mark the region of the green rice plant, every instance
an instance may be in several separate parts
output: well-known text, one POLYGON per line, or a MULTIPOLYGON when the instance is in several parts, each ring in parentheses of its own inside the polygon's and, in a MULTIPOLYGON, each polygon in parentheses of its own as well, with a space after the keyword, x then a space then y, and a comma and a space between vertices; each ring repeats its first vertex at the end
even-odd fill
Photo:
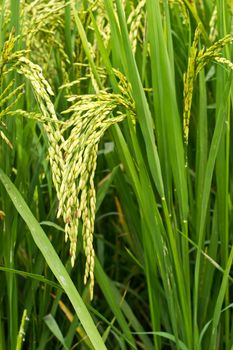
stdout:
MULTIPOLYGON (((160 149, 161 154, 160 159, 163 162, 162 154, 166 155, 166 161, 164 161, 164 166, 166 166, 164 173, 165 178, 170 178, 170 185, 168 181, 167 189, 168 187, 167 193, 170 193, 170 197, 172 192, 170 188, 171 184, 171 176, 174 177, 174 181, 176 181, 177 185, 176 191, 180 191, 176 195, 181 197, 177 204, 181 206, 180 212, 181 214, 181 223, 183 226, 184 232, 188 233, 186 224, 187 218, 187 207, 184 206, 187 201, 187 196, 185 200, 185 197, 187 193, 187 188, 183 187, 185 186, 185 166, 184 160, 182 160, 182 147, 180 145, 178 149, 179 142, 177 138, 179 134, 179 128, 176 132, 175 124, 178 128, 178 120, 171 128, 172 116, 177 107, 175 107, 175 101, 173 108, 171 104, 174 99, 174 93, 175 89, 172 85, 173 84, 171 80, 174 73, 168 71, 171 65, 167 61, 166 65, 164 62, 169 59, 169 56, 166 57, 165 54, 166 48, 161 49, 161 44, 164 40, 161 28, 158 27, 158 32, 156 33, 155 23, 160 23, 160 20, 156 19, 152 20, 152 15, 150 15, 148 19, 149 21, 151 18, 151 28, 153 28, 153 34, 151 37, 151 41, 154 46, 155 40, 160 34, 160 40, 158 40, 160 45, 158 54, 155 48, 154 54, 152 62, 156 62, 153 67, 156 69, 158 66, 158 70, 155 74, 155 83, 158 88, 153 90, 161 93, 161 100, 158 100, 155 111, 157 110, 157 119, 160 115, 162 119, 162 124, 157 124, 160 122, 156 119, 157 132, 158 136, 158 143, 160 138, 164 145, 161 144, 160 149), (169 164, 174 164, 173 167, 172 173, 169 177, 168 175, 171 170, 169 170, 169 164), (175 160, 175 156, 174 152, 177 145, 177 157, 181 157, 179 160, 175 160), (171 82, 171 95, 170 96, 168 88, 170 80, 171 82), (172 139, 172 132, 175 131, 175 139, 172 139), (169 161, 169 152, 170 152, 172 158, 169 161), (184 175, 182 175, 182 168, 183 166, 184 175), (170 146, 172 151, 168 151, 170 146), (164 81, 164 90, 162 87, 164 81), (164 96, 166 96, 166 100, 164 100, 164 96), (167 125, 165 123, 167 117, 167 125), (167 140, 174 140, 170 142, 167 140), (162 132, 159 128, 164 131, 162 132), (169 138, 166 136, 169 135, 169 138), (178 171, 177 166, 179 169, 178 171)), ((181 248, 183 245, 183 256, 182 260, 185 261, 184 266, 179 260, 180 258, 176 257, 174 248, 171 253, 173 255, 177 265, 177 278, 179 278, 178 286, 181 299, 181 306, 183 302, 183 304, 184 316, 183 320, 184 318, 191 314, 191 310, 189 302, 187 296, 187 304, 184 303, 184 296, 186 292, 181 290, 184 287, 190 285, 189 278, 189 272, 188 268, 185 272, 185 277, 182 282, 182 275, 180 275, 180 271, 181 271, 189 266, 188 258, 189 254, 188 250, 187 241, 185 241, 181 244, 181 248)), ((127 42, 126 37, 124 30, 124 26, 122 14, 122 10, 119 3, 119 11, 118 13, 120 25, 119 32, 119 40, 124 48, 124 43, 127 42), (120 37, 121 33, 123 38, 122 42, 120 37)), ((187 336, 186 341, 187 339, 188 348, 192 348, 192 334, 191 319, 187 320, 186 324, 187 336)), ((114 23, 114 12, 111 8, 110 2, 106 3, 109 10, 109 17, 112 22, 113 29, 111 31, 117 33, 117 23, 114 23)), ((214 50, 218 48, 221 49, 222 43, 228 43, 228 37, 231 42, 230 36, 222 39, 213 46, 214 50)), ((154 4, 153 5, 149 3, 148 6, 151 5, 148 12, 150 13, 157 14, 159 13, 159 7, 154 4)), ((135 157, 139 159, 140 150, 134 146, 134 149, 138 149, 135 153, 135 157)), ((177 315, 177 311, 174 311, 174 303, 172 307, 171 306, 172 313, 177 315)), ((206 179, 210 180, 210 172, 207 172, 206 179)), ((167 229, 171 232, 173 231, 172 227, 168 226, 167 225, 167 229)), ((213 155, 213 150, 210 153, 210 162, 213 155)), ((130 53, 127 51, 126 57, 130 58, 130 53)), ((132 79, 135 79, 134 77, 138 75, 137 71, 132 77, 132 79)), ((142 173, 142 166, 140 162, 140 167, 138 167, 142 173)), ((125 69, 126 73, 128 68, 126 62, 125 69)), ((172 52, 167 52, 171 54, 170 59, 173 57, 172 52)), ((229 95, 229 85, 226 90, 229 95)), ((132 60, 131 65, 131 70, 134 64, 132 60)), ((211 47, 208 52, 213 52, 211 47)), ((190 63, 190 69, 194 68, 190 63)), ((129 138, 126 144, 130 144, 129 138)), ((165 216, 167 212, 164 206, 165 216)), ((198 274, 196 269, 196 281, 198 274)), ((132 85, 136 86, 135 80, 132 85)), ((191 89, 194 82, 191 82, 191 89)), ((106 65, 110 63, 106 60, 106 65)), ((146 191, 148 197, 148 187, 146 191)), ((218 52, 212 55, 218 55, 218 52)), ((222 62, 225 61, 221 57, 222 62)), ((139 99, 135 99, 138 103, 139 99)), ((202 249, 202 245, 201 243, 200 249, 202 249)), ((156 250, 159 250, 158 245, 156 250)), ((115 44, 116 38, 115 37, 114 42, 115 44)), ((171 247, 175 247, 175 244, 171 247)), ((169 36, 167 34, 166 38, 169 36)), ((125 52, 127 49, 125 47, 125 52)), ((126 164, 126 169, 128 168, 126 164)), ((199 250, 200 255, 201 250, 199 250)), ((172 45, 172 42, 169 44, 172 45)), ((171 203, 171 200, 168 201, 171 203)), ((148 29, 150 28, 148 25, 148 29)), ((188 293, 189 287, 187 291, 188 293)), ((204 56, 203 61, 204 63, 204 56)), ((136 106, 137 109, 137 103, 136 106)), ((195 337, 194 340, 195 343, 195 337)))
POLYGON ((19 329, 23 313, 26 308, 29 319, 24 325, 26 348, 35 349, 63 348, 156 349, 231 349, 233 344, 232 321, 232 179, 231 142, 232 86, 232 1, 162 1, 156 0, 124 1, 114 0, 92 1, 1 1, 0 118, 0 155, 1 179, 10 197, 1 186, 0 197, 0 223, 2 231, 0 250, 1 271, 0 344, 1 349, 22 347, 19 329), (33 213, 37 232, 41 232, 40 222, 61 259, 44 249, 51 246, 45 236, 39 242, 29 219, 33 213), (74 283, 71 293, 59 274, 58 265, 71 283, 65 265, 74 283), (28 277, 24 286, 19 274, 23 269, 28 277), (68 296, 55 285, 54 275, 68 296), (70 245, 63 244, 63 235, 70 240, 70 245), (68 316, 74 306, 75 318, 68 316), (98 332, 91 319, 89 312, 98 328, 98 332), (29 234, 21 215, 29 227, 29 234))

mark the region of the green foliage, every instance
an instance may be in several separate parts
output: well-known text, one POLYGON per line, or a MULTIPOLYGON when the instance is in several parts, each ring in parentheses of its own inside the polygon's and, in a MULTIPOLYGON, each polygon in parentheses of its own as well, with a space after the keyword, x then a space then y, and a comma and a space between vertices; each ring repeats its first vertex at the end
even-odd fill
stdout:
POLYGON ((144 0, 135 1, 121 0, 80 1, 54 0, 0 1, 0 177, 2 184, 0 188, 0 349, 134 349, 233 350, 232 277, 232 199, 233 193, 232 170, 232 38, 232 1, 144 0))

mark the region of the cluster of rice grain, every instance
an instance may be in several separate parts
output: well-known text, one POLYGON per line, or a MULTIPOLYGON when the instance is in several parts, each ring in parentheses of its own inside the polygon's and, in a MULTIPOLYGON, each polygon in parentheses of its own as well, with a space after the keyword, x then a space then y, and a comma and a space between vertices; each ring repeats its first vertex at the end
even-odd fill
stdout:
POLYGON ((85 271, 84 282, 86 283, 90 275, 90 283, 91 299, 93 295, 94 275, 94 258, 93 239, 96 197, 94 183, 94 176, 96 167, 98 144, 105 131, 113 124, 122 121, 125 117, 124 113, 119 112, 116 116, 110 115, 118 106, 126 103, 120 95, 109 94, 101 91, 98 95, 73 96, 68 99, 73 104, 70 108, 64 112, 72 114, 67 123, 63 127, 63 131, 68 127, 70 131, 68 137, 61 146, 63 153, 64 164, 61 185, 58 192, 59 206, 58 216, 63 215, 65 226, 66 237, 69 237, 70 242, 70 252, 73 265, 74 264, 79 221, 82 220, 82 232, 84 249, 87 259, 85 271))
POLYGON ((217 6, 215 6, 213 10, 211 18, 209 22, 210 31, 209 34, 209 40, 213 43, 216 38, 218 34, 216 26, 217 20, 217 6))
POLYGON ((129 34, 129 38, 132 46, 132 50, 134 54, 135 54, 137 46, 138 40, 139 42, 141 35, 139 34, 143 33, 144 36, 144 31, 145 27, 143 23, 142 23, 145 18, 145 8, 146 1, 144 0, 140 0, 142 1, 139 1, 136 7, 132 9, 132 10, 127 20, 127 22, 130 27, 129 34))
POLYGON ((119 111, 114 115, 111 113, 116 109, 123 106, 134 119, 134 106, 129 89, 129 86, 123 76, 116 72, 121 82, 122 95, 115 94, 102 91, 94 95, 71 96, 67 99, 72 105, 62 114, 69 114, 70 116, 66 123, 60 127, 62 135, 68 131, 68 137, 62 142, 61 146, 63 162, 63 169, 61 182, 57 193, 59 201, 58 217, 62 215, 65 223, 66 240, 68 237, 70 241, 70 250, 72 265, 75 260, 77 237, 80 219, 82 223, 82 231, 84 250, 87 258, 84 279, 85 284, 90 276, 90 292, 91 298, 93 297, 94 275, 94 259, 93 238, 95 214, 96 196, 95 192, 94 179, 97 158, 98 144, 105 131, 112 125, 122 121, 126 116, 123 112, 119 111))
POLYGON ((194 82, 198 74, 210 61, 220 63, 226 66, 231 69, 233 69, 233 65, 231 61, 221 56, 220 50, 227 45, 232 43, 233 39, 233 35, 231 34, 227 35, 223 38, 217 41, 208 48, 207 49, 203 48, 198 51, 198 46, 201 33, 200 27, 197 27, 194 37, 193 43, 190 50, 189 54, 187 71, 184 75, 184 104, 183 121, 184 139, 186 144, 188 144, 189 132, 189 128, 191 109, 193 93, 194 82))
MULTIPOLYGON (((186 25, 188 24, 190 20, 189 18, 189 14, 187 10, 187 8, 184 1, 182 0, 169 0, 168 3, 172 10, 177 7, 178 9, 179 16, 180 16, 184 25, 186 25)), ((160 1, 162 5, 162 3, 164 2, 160 1)))
MULTIPOLYGON (((13 109, 17 104, 24 92, 24 84, 20 84, 19 86, 15 87, 15 81, 7 79, 10 73, 14 68, 15 62, 25 55, 26 51, 25 50, 14 52, 14 48, 18 38, 13 35, 13 32, 11 32, 8 39, 5 42, 0 55, 0 84, 2 91, 0 95, 0 127, 5 129, 6 126, 3 120, 4 117, 11 114, 13 109)), ((0 137, 7 143, 9 147, 13 148, 11 141, 6 135, 5 131, 0 130, 0 137)))
MULTIPOLYGON (((94 179, 97 158, 98 144, 105 131, 112 125, 123 120, 126 115, 118 109, 116 115, 111 114, 117 107, 123 107, 134 116, 134 105, 128 83, 122 74, 115 72, 120 81, 120 88, 122 95, 113 94, 102 91, 94 95, 71 96, 67 99, 71 106, 62 113, 70 116, 65 122, 59 121, 56 114, 55 108, 51 100, 53 92, 49 84, 45 78, 39 65, 33 63, 24 56, 25 52, 13 52, 15 40, 12 34, 3 49, 1 62, 13 60, 13 68, 20 74, 30 81, 35 96, 42 114, 31 113, 21 110, 14 111, 15 115, 36 119, 42 122, 48 137, 49 147, 48 149, 52 172, 53 181, 59 202, 58 217, 62 215, 65 223, 65 239, 70 239, 70 251, 72 266, 75 261, 78 229, 80 219, 82 223, 82 232, 84 249, 86 257, 86 265, 84 279, 85 284, 90 276, 90 294, 93 298, 94 276, 94 258, 93 239, 96 196, 95 192, 94 179)), ((21 85, 8 95, 8 99, 17 94, 22 94, 23 85, 21 85)), ((12 86, 12 82, 1 95, 4 97, 12 86)), ((11 103, 2 113, 6 114, 12 108, 11 103)), ((7 97, 2 99, 2 104, 6 103, 7 97)), ((4 69, 4 63, 1 68, 4 69)))

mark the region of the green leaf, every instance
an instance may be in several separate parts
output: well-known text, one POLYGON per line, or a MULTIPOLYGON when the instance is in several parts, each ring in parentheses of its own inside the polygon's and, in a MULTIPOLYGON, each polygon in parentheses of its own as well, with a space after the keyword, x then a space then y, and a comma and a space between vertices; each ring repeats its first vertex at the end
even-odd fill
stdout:
POLYGON ((48 265, 63 288, 71 302, 91 342, 96 350, 106 350, 106 347, 90 315, 81 297, 57 254, 48 238, 38 222, 32 213, 21 195, 15 186, 1 168, 0 171, 0 179, 12 201, 17 210, 27 225, 37 246, 43 255, 48 265))
POLYGON ((58 289, 62 289, 62 287, 58 284, 45 278, 44 276, 36 274, 23 271, 15 269, 2 266, 0 266, 0 271, 4 271, 10 273, 14 273, 22 276, 26 278, 28 277, 39 281, 43 283, 45 283, 53 287, 58 289))
POLYGON ((68 348, 66 344, 65 345, 65 340, 59 327, 56 321, 52 315, 50 314, 48 315, 46 315, 43 319, 46 324, 50 330, 61 343, 66 350, 68 350, 68 348))

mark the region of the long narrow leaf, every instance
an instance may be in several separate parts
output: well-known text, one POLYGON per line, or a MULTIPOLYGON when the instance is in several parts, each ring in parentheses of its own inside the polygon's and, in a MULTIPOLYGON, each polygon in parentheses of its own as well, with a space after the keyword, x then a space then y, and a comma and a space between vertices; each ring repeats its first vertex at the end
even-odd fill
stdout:
POLYGON ((106 350, 106 347, 102 340, 100 335, 83 301, 66 270, 45 233, 32 213, 21 195, 5 173, 0 168, 0 179, 16 208, 29 228, 33 238, 36 244, 45 258, 50 268, 61 285, 69 298, 89 338, 96 350, 106 350))

